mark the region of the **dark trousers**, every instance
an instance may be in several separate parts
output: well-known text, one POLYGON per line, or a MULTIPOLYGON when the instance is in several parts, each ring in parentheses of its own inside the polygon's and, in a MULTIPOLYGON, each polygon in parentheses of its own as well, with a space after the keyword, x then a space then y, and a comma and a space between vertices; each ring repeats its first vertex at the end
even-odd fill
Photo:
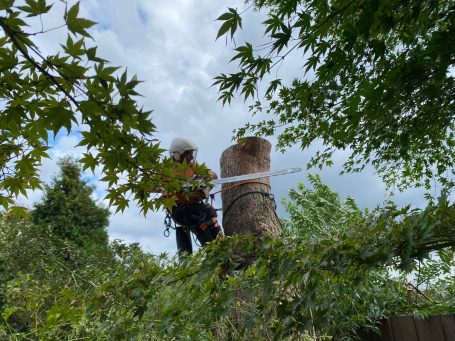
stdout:
POLYGON ((202 246, 216 239, 220 231, 220 227, 213 224, 212 218, 217 217, 216 210, 211 205, 200 202, 199 203, 189 204, 179 204, 173 207, 171 214, 173 219, 177 223, 176 232, 177 246, 179 253, 186 252, 190 254, 193 252, 190 230, 194 233, 202 246), (207 226, 203 229, 201 228, 201 224, 206 224, 207 226))
POLYGON ((177 246, 179 254, 183 252, 188 252, 186 253, 192 254, 193 250, 192 246, 191 233, 189 228, 181 226, 176 226, 176 236, 177 246))

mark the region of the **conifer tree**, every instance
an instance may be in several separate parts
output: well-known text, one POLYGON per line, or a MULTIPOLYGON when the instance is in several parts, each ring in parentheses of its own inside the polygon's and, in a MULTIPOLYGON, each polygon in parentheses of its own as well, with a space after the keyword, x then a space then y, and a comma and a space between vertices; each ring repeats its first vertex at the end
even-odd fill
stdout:
POLYGON ((77 161, 71 158, 66 158, 59 161, 60 175, 54 179, 50 185, 45 186, 45 194, 41 202, 37 203, 32 212, 32 223, 38 227, 43 233, 48 235, 65 258, 72 261, 80 253, 87 255, 91 253, 105 252, 109 249, 107 232, 109 209, 99 206, 92 198, 93 188, 89 186, 85 180, 81 179, 81 168, 77 161))

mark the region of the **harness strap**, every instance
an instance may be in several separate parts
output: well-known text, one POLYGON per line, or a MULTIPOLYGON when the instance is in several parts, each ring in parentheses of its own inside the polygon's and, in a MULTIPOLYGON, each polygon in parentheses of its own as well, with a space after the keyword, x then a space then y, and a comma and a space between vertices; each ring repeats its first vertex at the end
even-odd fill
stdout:
POLYGON ((200 224, 199 226, 202 231, 205 231, 208 227, 212 226, 216 226, 214 220, 213 222, 212 218, 210 218, 200 224))
MULTIPOLYGON (((179 226, 194 233, 196 232, 194 230, 198 227, 200 228, 202 232, 206 230, 209 226, 215 225, 215 224, 211 218, 208 219, 204 221, 198 225, 197 224, 191 225, 184 225, 176 222, 169 211, 167 209, 166 212, 166 216, 164 220, 165 229, 163 233, 165 237, 169 237, 170 235, 170 229, 171 229, 175 230, 177 226, 179 226), (173 222, 174 224, 171 223, 173 222)), ((193 215, 191 217, 196 219, 200 217, 193 215)))

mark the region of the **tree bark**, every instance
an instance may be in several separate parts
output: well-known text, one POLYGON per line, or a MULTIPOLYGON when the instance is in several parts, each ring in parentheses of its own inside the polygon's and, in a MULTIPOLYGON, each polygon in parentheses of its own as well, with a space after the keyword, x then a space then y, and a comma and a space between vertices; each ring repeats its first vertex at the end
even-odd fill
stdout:
MULTIPOLYGON (((275 202, 273 196, 270 192, 271 190, 269 178, 263 178, 254 180, 224 184, 221 195, 223 212, 223 227, 226 235, 229 236, 237 234, 253 234, 259 237, 266 234, 271 235, 278 235, 280 231, 280 224, 276 212, 275 202)), ((248 137, 243 139, 238 143, 226 149, 222 154, 220 161, 222 178, 259 172, 270 171, 270 159, 271 143, 264 139, 259 137, 248 137)))

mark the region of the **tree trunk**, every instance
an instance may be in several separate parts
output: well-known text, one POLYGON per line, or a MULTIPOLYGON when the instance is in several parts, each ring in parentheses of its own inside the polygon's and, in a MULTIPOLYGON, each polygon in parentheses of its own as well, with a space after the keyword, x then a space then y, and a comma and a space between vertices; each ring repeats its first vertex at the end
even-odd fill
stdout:
MULTIPOLYGON (((280 224, 275 209, 276 209, 274 199, 270 192, 271 191, 269 177, 260 179, 223 184, 221 193, 223 213, 223 227, 226 235, 229 236, 237 234, 253 234, 259 237, 266 234, 273 235, 278 235, 280 231, 280 224)), ((243 139, 238 143, 230 147, 223 152, 220 161, 222 178, 239 175, 268 171, 270 170, 270 159, 271 143, 264 139, 259 137, 248 137, 243 139)))

